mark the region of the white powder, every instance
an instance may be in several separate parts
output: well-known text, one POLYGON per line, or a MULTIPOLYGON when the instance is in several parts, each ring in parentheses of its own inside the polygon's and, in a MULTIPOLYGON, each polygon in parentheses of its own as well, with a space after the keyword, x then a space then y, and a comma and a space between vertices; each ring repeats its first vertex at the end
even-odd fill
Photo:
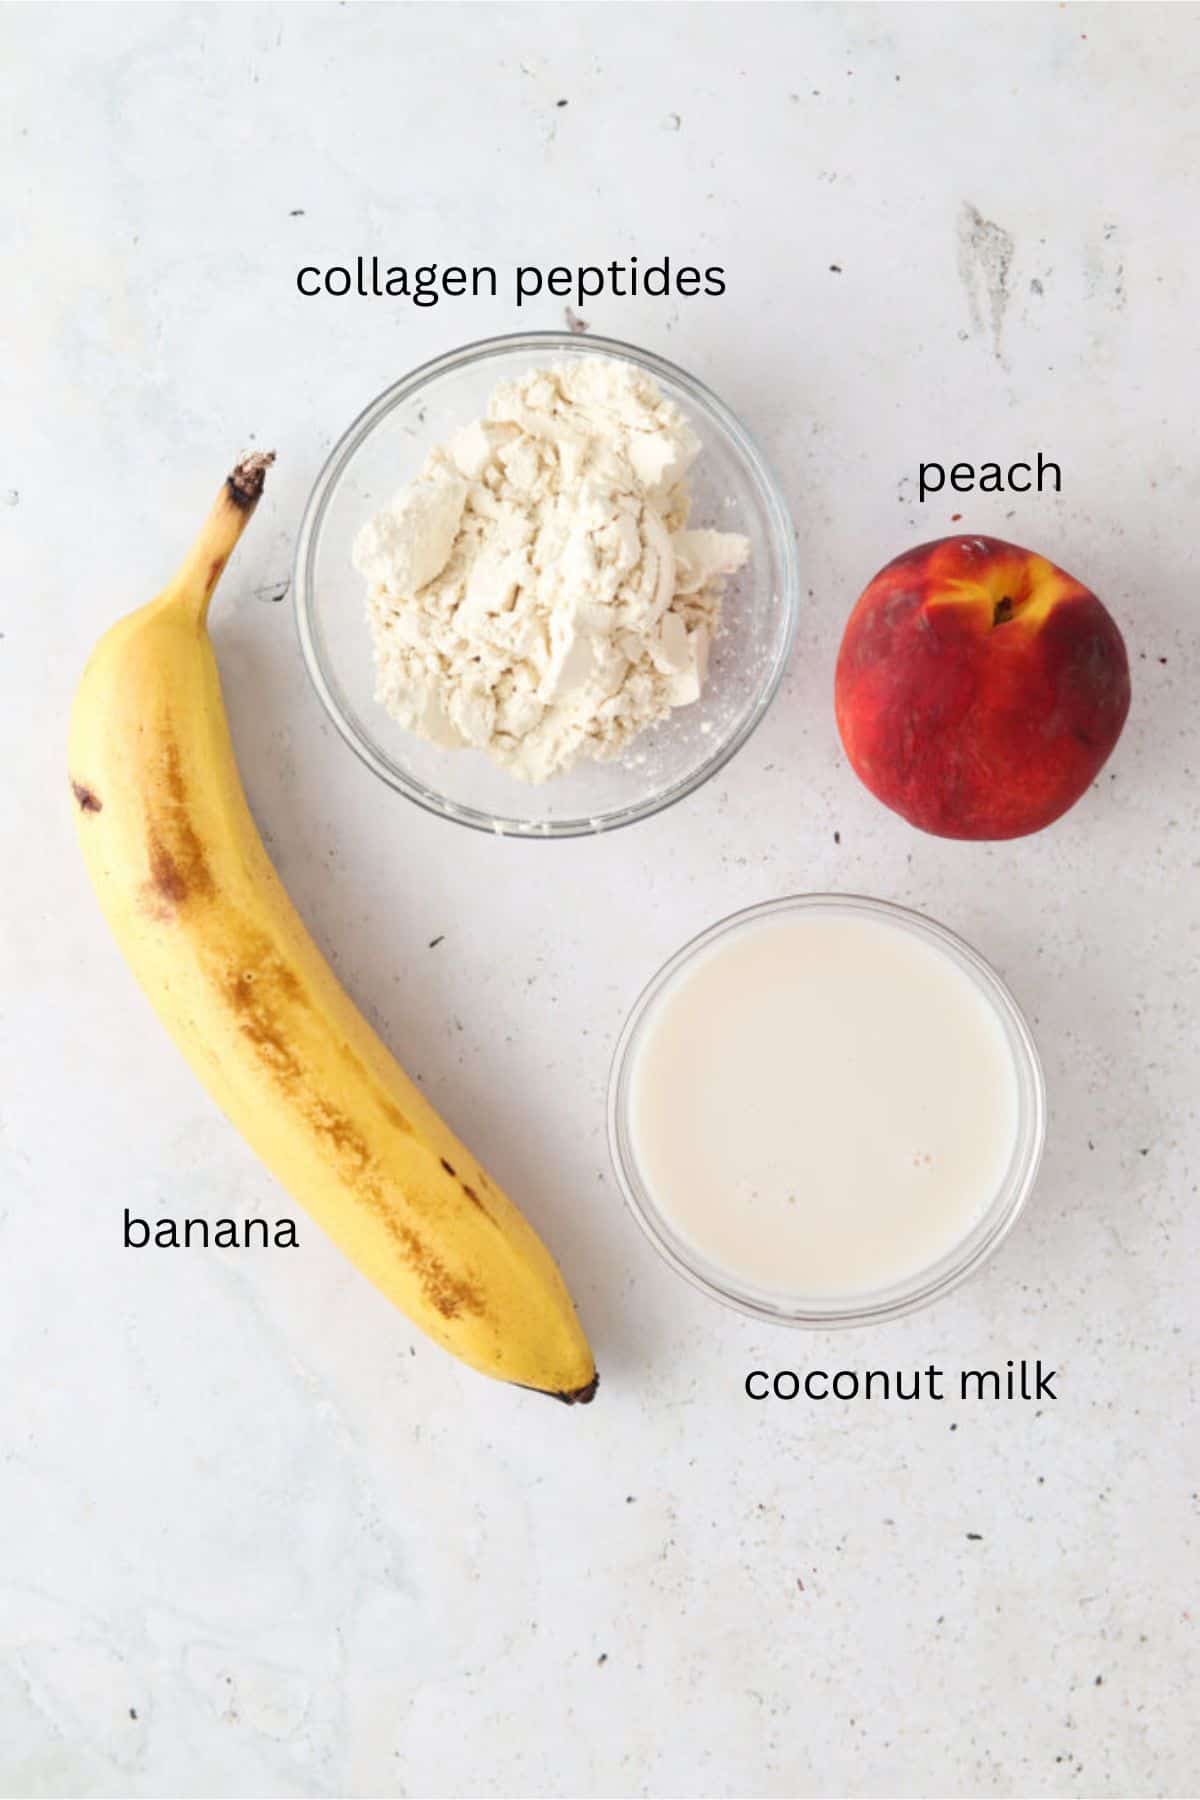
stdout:
POLYGON ((421 475, 361 529, 354 547, 354 565, 366 577, 380 701, 403 726, 447 747, 478 746, 519 778, 538 783, 586 758, 612 759, 644 728, 700 697, 725 579, 745 562, 750 546, 742 535, 689 529, 687 474, 701 447, 683 416, 645 373, 621 361, 587 358, 530 373, 494 390, 486 414, 432 452, 421 475))

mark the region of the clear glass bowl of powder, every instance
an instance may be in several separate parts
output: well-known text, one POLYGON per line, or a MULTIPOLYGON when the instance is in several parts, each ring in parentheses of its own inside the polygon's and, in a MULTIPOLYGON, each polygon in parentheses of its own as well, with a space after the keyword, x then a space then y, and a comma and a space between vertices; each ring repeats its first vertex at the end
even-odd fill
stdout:
POLYGON ((795 636, 799 591, 794 535, 777 481, 744 427, 720 400, 693 377, 644 350, 596 337, 547 332, 487 340, 428 363, 381 394, 342 436, 318 478, 304 514, 296 552, 294 588, 302 649, 315 687, 338 731, 379 778, 430 811, 469 826, 507 835, 566 837, 598 832, 646 818, 695 791, 747 742, 778 689, 795 636), (644 370, 684 415, 701 448, 689 476, 692 527, 744 535, 750 546, 744 567, 728 578, 702 694, 641 733, 611 761, 584 761, 538 785, 520 781, 479 749, 445 748, 403 727, 380 704, 362 577, 353 564, 354 543, 366 522, 421 473, 429 453, 486 413, 489 398, 500 383, 581 358, 613 358, 644 370))

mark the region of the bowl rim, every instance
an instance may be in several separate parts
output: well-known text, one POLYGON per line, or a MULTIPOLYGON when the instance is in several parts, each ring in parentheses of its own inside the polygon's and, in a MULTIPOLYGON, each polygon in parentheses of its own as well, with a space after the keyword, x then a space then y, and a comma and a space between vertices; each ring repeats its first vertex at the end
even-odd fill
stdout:
POLYGON ((345 429, 324 461, 306 501, 293 555, 293 610, 305 668, 329 719, 355 754, 386 785, 436 817, 487 833, 530 841, 577 838, 615 830, 659 814, 693 794, 730 762, 762 722, 780 687, 795 646, 800 612, 800 578, 794 526, 778 478, 754 439, 735 413, 701 379, 656 353, 614 338, 546 329, 481 338, 423 362, 377 395, 345 429), (313 620, 316 595, 315 565, 324 519, 340 479, 361 445, 392 411, 441 376, 496 357, 527 350, 531 353, 559 350, 573 354, 610 356, 629 362, 673 383, 724 428, 749 470, 762 499, 769 537, 779 561, 778 603, 784 614, 782 638, 753 704, 735 731, 689 774, 640 802, 598 814, 532 822, 485 812, 449 799, 400 770, 348 718, 323 667, 313 620))
POLYGON ((1047 1098, 1044 1071, 1032 1032, 1008 985, 988 961, 963 938, 930 916, 896 903, 857 893, 818 892, 795 894, 751 905, 716 921, 677 950, 646 983, 626 1018, 613 1054, 608 1085, 607 1111, 610 1158, 625 1202, 636 1223, 666 1263, 695 1288, 737 1312, 773 1324, 812 1329, 852 1328, 896 1319, 934 1303, 975 1274, 1011 1232, 1036 1184, 1046 1138, 1047 1098), (686 966, 716 941, 764 918, 813 909, 883 919, 947 953, 993 1006, 1006 1030, 1018 1081, 1017 1135, 1012 1161, 1001 1186, 976 1225, 935 1262, 884 1289, 839 1297, 769 1297, 740 1288, 732 1274, 718 1280, 682 1250, 638 1171, 629 1124, 631 1062, 640 1031, 652 1014, 656 1000, 686 966))

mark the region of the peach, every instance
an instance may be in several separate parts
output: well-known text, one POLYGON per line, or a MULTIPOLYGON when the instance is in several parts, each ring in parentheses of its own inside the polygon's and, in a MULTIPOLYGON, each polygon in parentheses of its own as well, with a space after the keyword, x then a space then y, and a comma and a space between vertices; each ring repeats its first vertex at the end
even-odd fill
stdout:
POLYGON ((954 839, 1010 839, 1043 829, 1075 804, 1094 780, 1119 738, 1131 702, 1128 662, 1122 635, 1107 609, 1088 588, 1041 555, 988 537, 952 537, 918 546, 888 563, 865 588, 847 623, 836 666, 835 701, 838 728, 849 759, 862 781, 885 804, 921 830, 954 839))

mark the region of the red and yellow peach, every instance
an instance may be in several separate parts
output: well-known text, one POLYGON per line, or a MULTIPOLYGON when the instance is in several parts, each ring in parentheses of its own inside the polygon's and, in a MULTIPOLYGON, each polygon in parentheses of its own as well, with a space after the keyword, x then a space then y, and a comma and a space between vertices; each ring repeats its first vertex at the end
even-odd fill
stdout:
POLYGON ((835 700, 838 729, 851 764, 866 786, 885 804, 923 831, 954 839, 1009 839, 1043 829, 1073 806, 1090 786, 1118 740, 1130 705, 1129 667, 1121 632, 1096 595, 1046 558, 998 539, 955 536, 919 546, 889 562, 869 583, 848 620, 836 665, 835 700))

